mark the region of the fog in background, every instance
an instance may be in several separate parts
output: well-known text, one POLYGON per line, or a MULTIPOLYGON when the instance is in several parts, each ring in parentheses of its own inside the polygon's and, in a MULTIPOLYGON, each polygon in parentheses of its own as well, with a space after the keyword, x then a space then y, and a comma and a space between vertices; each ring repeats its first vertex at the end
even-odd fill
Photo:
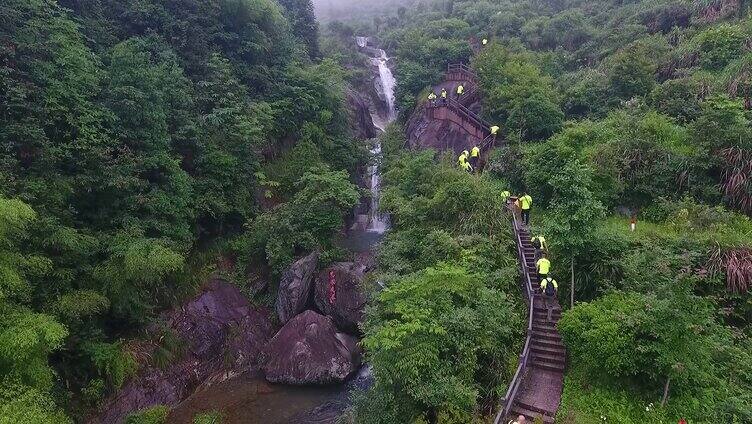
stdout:
MULTIPOLYGON (((334 20, 349 21, 355 21, 369 19, 374 16, 388 14, 395 14, 397 10, 400 6, 412 6, 421 0, 313 0, 317 18, 322 22, 334 20)), ((428 0, 422 0, 427 4, 428 0)))

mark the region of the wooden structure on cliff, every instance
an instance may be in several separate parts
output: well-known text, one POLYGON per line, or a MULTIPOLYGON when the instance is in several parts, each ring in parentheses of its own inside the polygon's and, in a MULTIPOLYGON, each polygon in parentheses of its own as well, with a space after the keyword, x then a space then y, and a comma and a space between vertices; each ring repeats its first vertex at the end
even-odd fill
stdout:
POLYGON ((466 64, 450 64, 445 75, 445 80, 465 84, 466 93, 461 98, 454 98, 450 95, 447 99, 438 99, 426 105, 426 113, 430 119, 449 121, 461 128, 470 136, 482 141, 480 146, 483 151, 494 141, 490 133, 491 125, 482 119, 479 115, 468 108, 469 105, 479 100, 479 91, 477 81, 477 76, 466 64))

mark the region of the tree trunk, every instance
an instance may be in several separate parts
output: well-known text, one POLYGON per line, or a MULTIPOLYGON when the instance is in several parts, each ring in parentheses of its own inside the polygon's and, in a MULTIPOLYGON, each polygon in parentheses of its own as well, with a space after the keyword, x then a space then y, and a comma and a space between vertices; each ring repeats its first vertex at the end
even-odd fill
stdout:
POLYGON ((663 398, 662 396, 661 404, 662 408, 665 404, 668 398, 671 378, 669 377, 668 377, 664 387, 663 398))
POLYGON ((572 255, 571 260, 570 266, 571 272, 571 282, 570 289, 571 287, 570 298, 570 309, 573 308, 574 304, 575 281, 574 266, 574 258, 572 255))

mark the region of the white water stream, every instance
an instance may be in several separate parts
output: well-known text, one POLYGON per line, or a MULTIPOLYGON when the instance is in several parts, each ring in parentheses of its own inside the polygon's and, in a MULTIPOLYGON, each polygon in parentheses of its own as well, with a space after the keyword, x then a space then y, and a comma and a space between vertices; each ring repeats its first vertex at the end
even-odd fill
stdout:
MULTIPOLYGON (((389 66, 389 58, 384 50, 370 47, 367 51, 378 54, 371 57, 371 62, 378 70, 378 78, 374 80, 376 90, 383 98, 386 108, 386 116, 381 116, 377 113, 373 117, 374 125, 383 131, 387 125, 396 119, 395 96, 394 92, 396 85, 396 81, 389 66)), ((380 212, 380 195, 381 177, 378 163, 381 155, 381 145, 380 140, 376 139, 375 144, 371 150, 375 163, 368 168, 371 176, 371 201, 368 226, 367 231, 382 234, 389 228, 388 217, 380 212)), ((356 43, 362 49, 368 46, 368 37, 356 37, 356 43)))

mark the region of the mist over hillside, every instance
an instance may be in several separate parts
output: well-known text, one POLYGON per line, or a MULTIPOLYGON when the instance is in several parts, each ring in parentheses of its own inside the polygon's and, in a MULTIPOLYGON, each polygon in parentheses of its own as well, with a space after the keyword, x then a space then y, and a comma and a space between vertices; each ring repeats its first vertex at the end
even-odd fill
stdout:
POLYGON ((410 7, 418 3, 418 0, 385 0, 381 1, 369 0, 313 0, 317 18, 322 21, 341 20, 354 20, 367 18, 371 15, 382 15, 390 11, 396 12, 399 7, 410 7))

